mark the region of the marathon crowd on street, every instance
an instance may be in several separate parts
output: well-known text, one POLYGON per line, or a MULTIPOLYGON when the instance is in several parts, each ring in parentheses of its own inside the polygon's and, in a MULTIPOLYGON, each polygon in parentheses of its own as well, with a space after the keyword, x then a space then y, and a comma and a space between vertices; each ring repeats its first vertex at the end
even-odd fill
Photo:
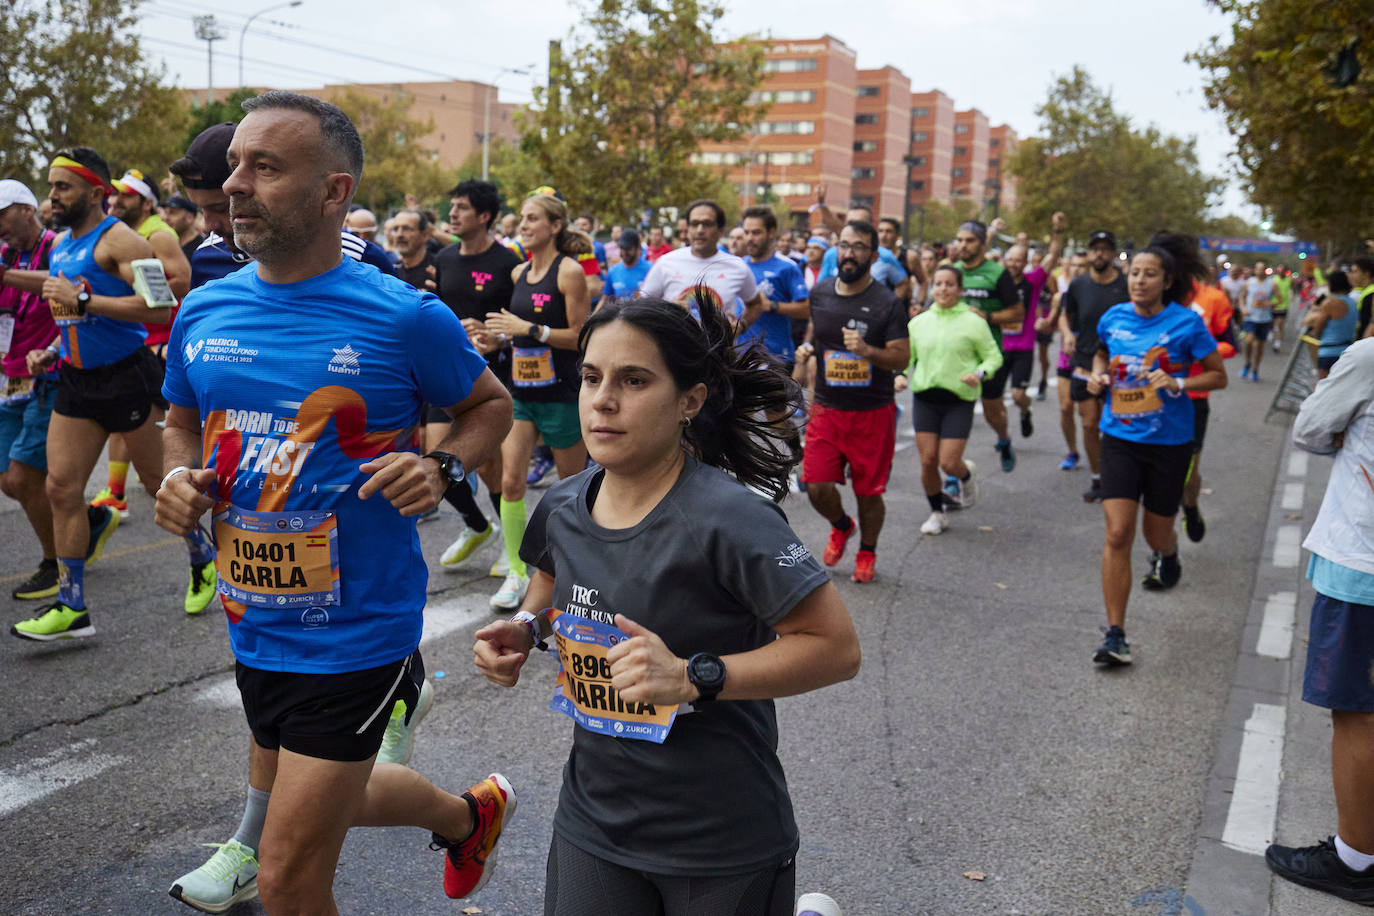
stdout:
POLYGON ((1332 711, 1332 776, 1340 823, 1312 847, 1270 846, 1269 867, 1291 881, 1374 906, 1374 592, 1374 259, 1283 264, 1202 251, 1196 238, 1166 229, 1128 251, 1111 226, 965 221, 951 239, 915 240, 898 217, 819 198, 795 225, 759 204, 732 221, 719 201, 699 199, 607 227, 549 185, 509 201, 491 182, 462 180, 440 213, 414 199, 384 215, 351 203, 365 172, 362 139, 342 110, 312 97, 273 90, 243 102, 244 120, 206 128, 174 163, 137 163, 119 173, 88 146, 53 150, 44 186, 0 178, 0 339, 6 388, 0 410, 0 488, 28 517, 33 572, 12 591, 33 612, 7 622, 13 639, 98 641, 120 618, 84 578, 125 524, 157 524, 185 541, 187 615, 224 610, 249 743, 242 822, 205 827, 224 840, 197 870, 167 877, 173 898, 212 914, 258 896, 269 913, 334 912, 332 886, 345 834, 353 826, 415 826, 427 830, 445 895, 465 899, 493 878, 502 832, 516 813, 518 788, 500 773, 450 774, 473 786, 453 794, 405 765, 436 694, 419 650, 429 572, 490 568, 492 620, 475 632, 473 665, 494 684, 513 687, 533 649, 557 654, 560 710, 573 734, 549 846, 544 912, 553 916, 612 913, 837 915, 845 902, 794 887, 799 835, 780 758, 774 701, 863 676, 859 641, 836 576, 860 587, 884 575, 884 494, 895 479, 926 495, 920 538, 961 538, 999 508, 979 482, 1018 471, 1018 444, 1035 435, 1063 439, 1063 471, 1087 470, 1082 500, 1102 505, 1102 633, 1083 633, 1083 665, 1122 669, 1134 663, 1126 616, 1134 588, 1165 592, 1180 583, 1179 535, 1201 542, 1208 534, 1201 470, 1211 400, 1231 385, 1276 385, 1292 347, 1308 348, 1318 382, 1292 430, 1298 447, 1336 457, 1326 499, 1306 541, 1315 593, 1303 700, 1332 711), (789 493, 830 524, 825 544, 805 542, 779 506, 789 493), (459 525, 439 555, 423 556, 416 525, 459 525), (982 423, 995 434, 995 458, 981 469, 965 447, 982 423), (128 488, 135 479, 155 502, 155 519, 129 518, 128 488), (918 461, 893 465, 901 424, 911 424, 918 461), (1151 549, 1147 569, 1131 568, 1137 531, 1151 549))

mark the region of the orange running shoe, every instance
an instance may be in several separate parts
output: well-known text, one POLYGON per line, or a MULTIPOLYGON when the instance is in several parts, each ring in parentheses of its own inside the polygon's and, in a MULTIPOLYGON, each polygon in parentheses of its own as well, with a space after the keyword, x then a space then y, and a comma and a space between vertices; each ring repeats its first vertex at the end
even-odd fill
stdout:
POLYGON ((116 496, 108 486, 98 493, 95 498, 91 500, 90 505, 97 507, 108 507, 120 515, 121 520, 127 520, 129 516, 127 498, 122 494, 116 496))
POLYGON ((850 528, 846 531, 841 531, 832 525, 828 543, 823 555, 823 561, 826 566, 835 566, 843 556, 848 540, 857 532, 857 525, 851 521, 850 528))
POLYGON ((852 581, 861 583, 870 582, 875 578, 875 567, 876 557, 874 551, 860 549, 856 555, 856 562, 854 571, 852 575, 852 581))
POLYGON ((436 834, 432 834, 431 850, 446 849, 443 883, 445 894, 452 899, 461 899, 481 889, 490 877, 494 864, 497 843, 505 825, 516 810, 515 792, 503 774, 495 773, 462 794, 473 808, 475 821, 471 834, 460 842, 451 842, 436 834))

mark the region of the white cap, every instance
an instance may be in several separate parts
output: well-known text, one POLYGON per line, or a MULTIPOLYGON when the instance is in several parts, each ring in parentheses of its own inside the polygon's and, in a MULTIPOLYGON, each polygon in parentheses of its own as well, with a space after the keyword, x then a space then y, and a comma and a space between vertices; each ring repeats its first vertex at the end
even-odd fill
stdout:
POLYGON ((26 185, 17 180, 11 179, 0 180, 0 212, 17 203, 28 205, 36 210, 38 206, 38 201, 26 185))

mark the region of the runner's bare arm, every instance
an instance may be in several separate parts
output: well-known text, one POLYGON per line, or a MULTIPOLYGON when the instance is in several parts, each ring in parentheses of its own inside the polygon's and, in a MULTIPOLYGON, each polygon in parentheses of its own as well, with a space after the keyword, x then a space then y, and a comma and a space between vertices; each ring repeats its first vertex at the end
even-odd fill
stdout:
POLYGON ((559 289, 564 294, 569 327, 565 329, 552 329, 548 343, 555 348, 575 350, 582 326, 590 314, 590 301, 600 294, 600 278, 596 278, 596 293, 593 294, 590 282, 593 278, 589 277, 577 263, 569 258, 561 263, 557 280, 559 289))
POLYGON ((1040 266, 1045 270, 1047 274, 1052 274, 1053 270, 1057 266, 1065 245, 1065 231, 1067 223, 1066 215, 1061 211, 1056 211, 1051 217, 1051 240, 1049 249, 1040 266))
POLYGON ((0 286, 12 287, 27 293, 38 293, 42 291, 43 285, 50 275, 48 272, 16 269, 7 269, 0 276, 0 286))
POLYGON ((190 290, 191 269, 189 263, 176 238, 167 232, 154 232, 148 240, 152 246, 154 254, 162 265, 169 287, 178 300, 184 298, 190 290))
MULTIPOLYGON (((111 227, 101 238, 95 249, 95 258, 101 268, 132 285, 134 281, 132 260, 154 257, 152 246, 134 231, 121 223, 111 227)), ((170 320, 169 309, 149 309, 143 298, 136 294, 118 297, 93 295, 87 307, 87 313, 127 321, 164 323, 170 320)), ((43 296, 69 308, 75 306, 78 289, 72 279, 60 274, 47 278, 42 291, 43 296)))
MULTIPOLYGON (((528 630, 524 625, 508 621, 498 621, 477 630, 474 648, 474 662, 479 671, 495 684, 507 687, 514 686, 518 681, 521 669, 532 647, 528 630)), ((547 628, 541 612, 552 603, 554 579, 540 569, 532 568, 531 579, 521 608, 539 617, 537 624, 541 629, 541 635, 547 635, 547 628)))
POLYGON ((185 536, 194 529, 201 515, 214 505, 208 494, 215 481, 215 469, 197 469, 201 461, 202 444, 200 415, 197 409, 171 403, 167 413, 163 437, 163 482, 156 495, 155 518, 157 524, 172 533, 185 536), (179 468, 190 469, 170 473, 179 468))

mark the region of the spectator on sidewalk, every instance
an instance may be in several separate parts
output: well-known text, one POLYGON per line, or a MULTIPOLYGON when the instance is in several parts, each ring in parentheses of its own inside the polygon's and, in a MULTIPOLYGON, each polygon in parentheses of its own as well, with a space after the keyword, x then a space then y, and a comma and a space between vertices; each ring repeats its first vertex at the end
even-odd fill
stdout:
POLYGON ((1290 881, 1366 905, 1374 905, 1374 556, 1374 398, 1374 341, 1362 340, 1349 347, 1334 368, 1302 406, 1294 427, 1294 443, 1308 451, 1336 456, 1319 515, 1303 546, 1312 552, 1307 573, 1316 592, 1311 617, 1303 700, 1332 710, 1332 779, 1337 810, 1337 834, 1312 846, 1297 848, 1271 844, 1265 856, 1272 871, 1290 881))

